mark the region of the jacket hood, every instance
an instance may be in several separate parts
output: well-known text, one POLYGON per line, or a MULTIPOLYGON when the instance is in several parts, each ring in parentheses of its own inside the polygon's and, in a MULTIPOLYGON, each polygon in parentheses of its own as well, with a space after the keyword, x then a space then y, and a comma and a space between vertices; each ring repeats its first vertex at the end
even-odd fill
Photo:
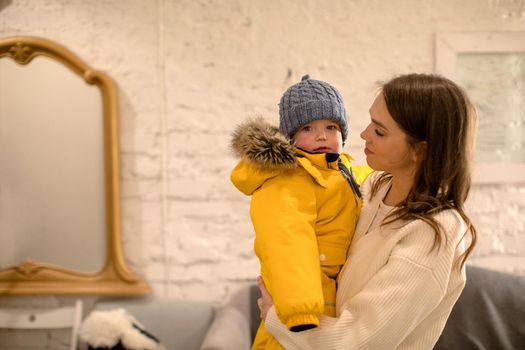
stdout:
POLYGON ((261 118, 248 120, 248 121, 238 126, 232 134, 231 147, 234 153, 239 157, 248 161, 255 166, 269 170, 283 170, 295 168, 298 164, 294 147, 289 139, 278 131, 280 130, 261 118))

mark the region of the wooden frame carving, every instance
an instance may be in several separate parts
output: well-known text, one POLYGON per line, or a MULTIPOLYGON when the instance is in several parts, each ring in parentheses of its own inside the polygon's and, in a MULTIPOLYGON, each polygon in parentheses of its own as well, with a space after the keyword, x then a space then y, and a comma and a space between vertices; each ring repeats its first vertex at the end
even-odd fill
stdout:
POLYGON ((104 73, 92 69, 72 52, 57 43, 38 37, 18 36, 0 39, 0 59, 7 57, 22 65, 29 64, 34 57, 42 55, 62 63, 89 83, 97 86, 101 92, 104 117, 104 157, 106 225, 106 262, 100 272, 86 273, 43 262, 28 260, 18 265, 0 269, 0 295, 72 294, 119 295, 135 295, 146 294, 151 291, 148 285, 130 270, 124 258, 121 240, 120 207, 119 158, 117 126, 118 120, 118 110, 116 86, 110 77, 104 73))

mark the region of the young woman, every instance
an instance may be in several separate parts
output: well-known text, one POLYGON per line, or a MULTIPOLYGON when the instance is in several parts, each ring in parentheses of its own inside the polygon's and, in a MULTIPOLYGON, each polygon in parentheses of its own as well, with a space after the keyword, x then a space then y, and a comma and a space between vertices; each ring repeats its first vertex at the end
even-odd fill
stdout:
POLYGON ((262 298, 258 301, 265 327, 287 349, 295 350, 316 349, 432 349, 443 329, 453 306, 460 294, 466 282, 464 264, 476 241, 476 231, 463 208, 470 186, 470 171, 476 121, 475 111, 464 92, 453 82, 440 76, 417 74, 410 74, 395 78, 383 85, 370 109, 371 122, 361 135, 366 142, 365 152, 368 165, 375 170, 362 185, 363 207, 344 267, 339 274, 336 303, 337 317, 322 317, 320 327, 300 333, 289 332, 277 317, 270 297, 261 281, 262 298))

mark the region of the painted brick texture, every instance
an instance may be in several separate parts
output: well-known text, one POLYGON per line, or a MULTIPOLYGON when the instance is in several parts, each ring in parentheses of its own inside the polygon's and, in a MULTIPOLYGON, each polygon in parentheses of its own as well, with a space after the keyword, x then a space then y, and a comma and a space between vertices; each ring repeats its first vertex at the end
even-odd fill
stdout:
MULTIPOLYGON (((0 36, 37 35, 61 43, 95 68, 106 72, 115 80, 119 89, 123 242, 127 259, 134 270, 145 278, 157 295, 173 298, 204 300, 219 305, 239 288, 254 281, 258 273, 258 263, 253 254, 253 231, 249 218, 249 199, 238 193, 229 180, 229 174, 236 161, 229 150, 229 135, 236 125, 245 118, 261 115, 273 121, 278 121, 278 102, 282 92, 307 72, 314 78, 331 82, 342 92, 350 119, 350 138, 346 147, 360 164, 364 161, 359 133, 368 123, 368 110, 379 82, 397 74, 409 72, 432 72, 434 68, 434 34, 443 31, 490 31, 525 30, 525 20, 505 17, 487 1, 467 0, 324 1, 234 0, 150 0, 105 1, 57 0, 0 0, 0 36)), ((479 244, 470 263, 525 275, 525 185, 474 185, 467 207, 480 231, 479 244)), ((43 344, 38 338, 0 332, 0 349, 66 349, 56 342, 43 344)), ((3 298, 0 305, 28 303, 27 299, 3 298)), ((57 297, 38 302, 67 302, 65 298, 57 297)))

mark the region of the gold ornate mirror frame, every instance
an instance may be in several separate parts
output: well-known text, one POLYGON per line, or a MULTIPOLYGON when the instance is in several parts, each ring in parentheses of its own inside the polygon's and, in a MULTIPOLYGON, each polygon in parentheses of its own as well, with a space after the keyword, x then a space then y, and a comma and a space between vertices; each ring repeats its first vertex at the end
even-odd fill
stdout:
POLYGON ((12 59, 21 65, 26 65, 34 58, 40 55, 60 62, 77 74, 89 84, 96 85, 101 92, 103 111, 104 168, 106 231, 106 261, 101 271, 92 273, 81 272, 43 262, 28 260, 18 265, 0 269, 0 295, 72 294, 119 295, 134 295, 150 293, 150 287, 129 269, 124 257, 121 243, 119 169, 119 157, 117 127, 118 120, 117 93, 115 84, 109 76, 102 72, 92 69, 72 52, 57 43, 38 37, 17 36, 0 39, 0 59, 6 57, 12 59))

